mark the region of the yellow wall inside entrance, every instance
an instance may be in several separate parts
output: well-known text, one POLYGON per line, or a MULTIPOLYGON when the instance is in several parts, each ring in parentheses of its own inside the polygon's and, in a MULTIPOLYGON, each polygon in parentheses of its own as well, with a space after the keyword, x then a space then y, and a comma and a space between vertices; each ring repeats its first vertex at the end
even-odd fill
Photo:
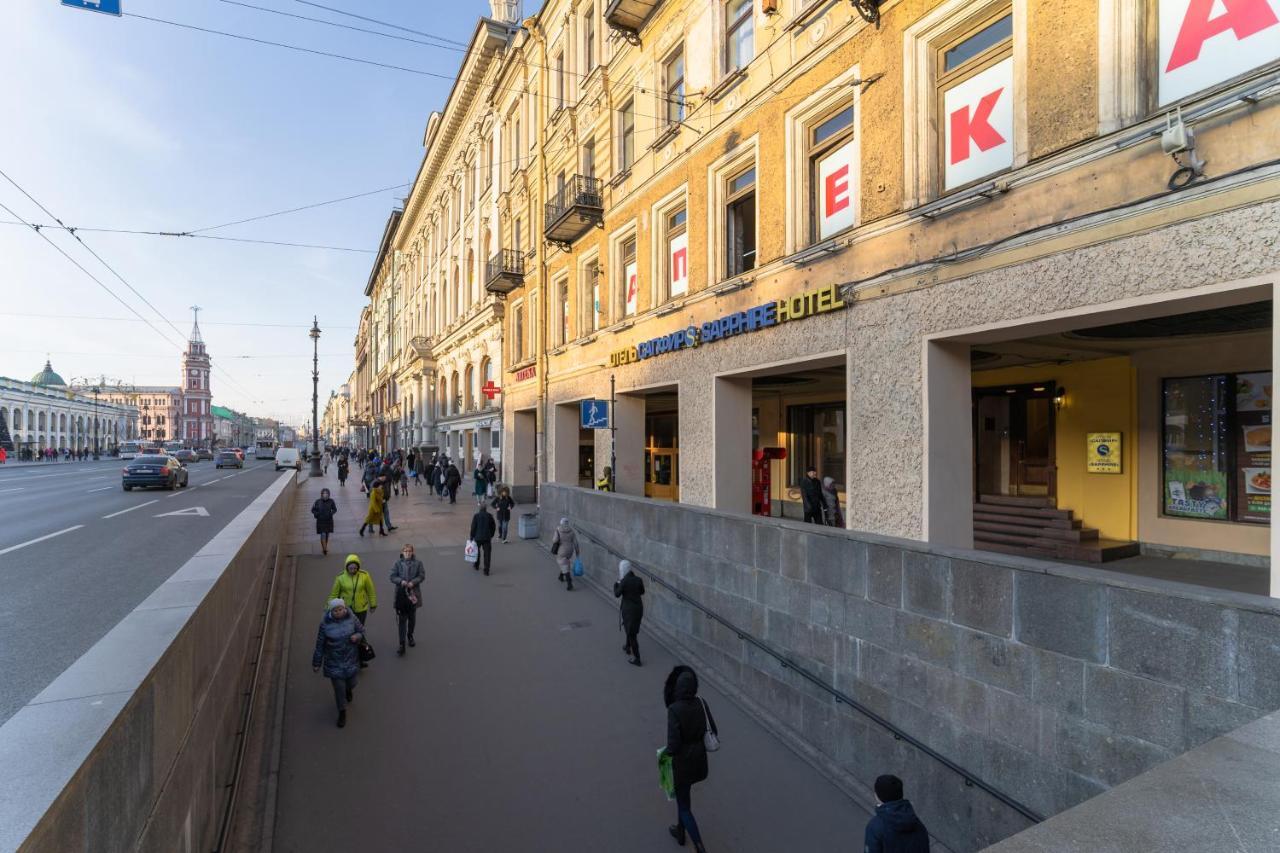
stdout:
POLYGON ((1086 526, 1097 528, 1102 538, 1137 540, 1136 516, 1137 451, 1135 371, 1127 356, 1104 359, 1046 367, 1020 367, 974 372, 972 382, 974 387, 993 387, 1055 382, 1067 390, 1062 407, 1056 414, 1057 506, 1072 511, 1086 526), (1091 474, 1086 472, 1086 437, 1088 432, 1122 431, 1122 474, 1091 474))

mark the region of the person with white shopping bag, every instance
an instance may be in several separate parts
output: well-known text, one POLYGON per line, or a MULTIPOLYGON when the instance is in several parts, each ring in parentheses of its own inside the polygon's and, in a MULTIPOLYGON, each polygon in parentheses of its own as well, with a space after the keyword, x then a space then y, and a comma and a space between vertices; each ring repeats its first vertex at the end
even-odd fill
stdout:
POLYGON ((497 526, 485 503, 480 503, 475 514, 472 519, 468 548, 476 548, 475 558, 468 557, 468 562, 474 562, 474 568, 479 570, 483 567, 483 572, 487 577, 490 573, 492 550, 492 542, 497 526))

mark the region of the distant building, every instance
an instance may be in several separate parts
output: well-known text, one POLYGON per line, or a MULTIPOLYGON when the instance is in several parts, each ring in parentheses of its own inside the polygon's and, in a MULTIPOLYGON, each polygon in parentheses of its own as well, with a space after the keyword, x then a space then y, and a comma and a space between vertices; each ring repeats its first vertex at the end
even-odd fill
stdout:
POLYGON ((98 447, 103 452, 112 452, 119 443, 137 437, 137 414, 131 407, 114 404, 105 392, 94 395, 91 390, 72 390, 53 368, 49 360, 44 368, 27 382, 0 376, 0 447, 25 459, 47 449, 75 451, 94 448, 95 418, 97 422, 98 447))

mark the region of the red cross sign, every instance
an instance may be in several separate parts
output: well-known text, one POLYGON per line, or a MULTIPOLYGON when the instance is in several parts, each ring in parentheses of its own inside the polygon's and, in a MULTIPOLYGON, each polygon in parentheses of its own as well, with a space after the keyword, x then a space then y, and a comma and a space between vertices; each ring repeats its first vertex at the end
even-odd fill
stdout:
POLYGON ((481 393, 483 394, 492 402, 496 395, 501 394, 501 388, 495 385, 492 379, 489 379, 480 389, 481 393))

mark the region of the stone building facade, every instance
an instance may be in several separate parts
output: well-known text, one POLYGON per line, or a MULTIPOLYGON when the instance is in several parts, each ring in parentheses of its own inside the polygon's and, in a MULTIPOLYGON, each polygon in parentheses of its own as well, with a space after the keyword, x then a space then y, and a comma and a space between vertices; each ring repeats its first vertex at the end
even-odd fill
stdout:
MULTIPOLYGON (((538 231, 504 307, 504 448, 508 478, 525 491, 542 482, 593 483, 612 459, 617 491, 733 511, 801 516, 798 485, 810 466, 836 484, 844 526, 940 544, 1098 561, 1143 551, 1265 566, 1270 558, 1270 407, 1273 337, 1271 290, 1280 262, 1273 234, 1280 207, 1274 140, 1280 136, 1280 19, 1265 0, 1226 5, 1167 0, 1128 3, 935 0, 842 3, 549 0, 514 39, 522 84, 511 114, 524 132, 513 164, 538 231), (582 403, 609 399, 613 382, 613 430, 583 430, 582 403)), ((500 227, 502 249, 516 239, 500 227)))
POLYGON ((96 439, 99 452, 112 453, 120 443, 137 438, 138 418, 134 408, 115 404, 106 388, 100 388, 97 396, 90 390, 72 390, 47 360, 45 367, 28 382, 0 377, 0 446, 20 459, 31 458, 48 449, 77 451, 94 449, 96 439))

